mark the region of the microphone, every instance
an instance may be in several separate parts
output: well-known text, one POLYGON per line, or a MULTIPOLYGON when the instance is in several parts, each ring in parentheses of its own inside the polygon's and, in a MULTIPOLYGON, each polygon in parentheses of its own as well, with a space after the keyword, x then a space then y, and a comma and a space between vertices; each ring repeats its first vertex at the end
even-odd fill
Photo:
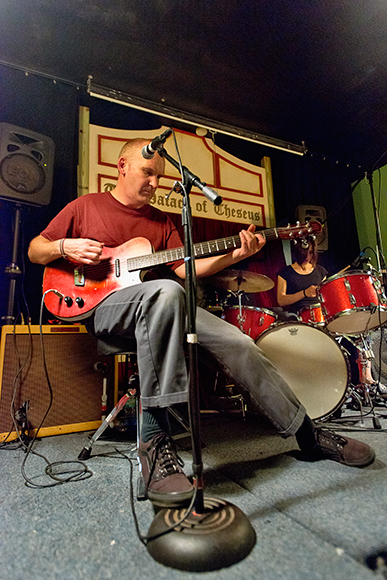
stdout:
POLYGON ((151 143, 143 147, 141 152, 143 157, 146 159, 152 159, 157 151, 161 149, 166 140, 172 133, 172 129, 168 128, 163 134, 154 138, 151 143))
POLYGON ((354 268, 359 268, 359 267, 362 263, 368 259, 369 258, 363 258, 365 251, 361 251, 360 253, 354 261, 352 262, 351 267, 354 268))

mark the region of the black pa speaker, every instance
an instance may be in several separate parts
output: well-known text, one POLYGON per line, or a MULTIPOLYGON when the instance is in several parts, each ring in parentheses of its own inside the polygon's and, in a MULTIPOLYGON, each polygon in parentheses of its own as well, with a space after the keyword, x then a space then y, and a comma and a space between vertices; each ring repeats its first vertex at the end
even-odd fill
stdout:
POLYGON ((321 224, 325 224, 321 232, 317 234, 316 238, 317 242, 317 247, 319 252, 328 251, 328 230, 326 222, 326 211, 323 206, 307 205, 299 205, 296 211, 297 219, 303 223, 307 221, 317 221, 321 224))
POLYGON ((51 138, 29 130, 6 123, 0 123, 0 198, 8 199, 28 204, 41 206, 49 204, 51 197, 55 146, 51 138))

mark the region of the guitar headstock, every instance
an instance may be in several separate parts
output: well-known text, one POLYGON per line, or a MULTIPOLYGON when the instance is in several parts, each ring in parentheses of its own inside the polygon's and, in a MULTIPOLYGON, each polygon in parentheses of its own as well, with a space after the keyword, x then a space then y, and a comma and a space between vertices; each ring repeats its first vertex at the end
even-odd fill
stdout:
POLYGON ((304 237, 310 235, 316 235, 322 231, 323 226, 320 222, 316 221, 311 221, 302 224, 298 223, 294 226, 289 226, 277 229, 280 239, 295 239, 304 237))

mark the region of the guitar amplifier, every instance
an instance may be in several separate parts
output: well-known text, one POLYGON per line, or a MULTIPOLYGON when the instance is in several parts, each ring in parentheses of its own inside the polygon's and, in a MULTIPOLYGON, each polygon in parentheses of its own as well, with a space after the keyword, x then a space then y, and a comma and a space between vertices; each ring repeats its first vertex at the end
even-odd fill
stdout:
POLYGON ((43 420, 38 436, 45 436, 97 429, 101 425, 103 385, 103 375, 94 369, 97 362, 106 362, 106 357, 97 355, 97 340, 88 334, 83 325, 43 325, 41 335, 39 326, 17 325, 7 325, 2 327, 0 351, 0 441, 16 439, 16 430, 12 417, 25 406, 30 435, 32 436, 43 420), (44 367, 43 352, 52 392, 52 402, 50 407, 51 394, 44 367))

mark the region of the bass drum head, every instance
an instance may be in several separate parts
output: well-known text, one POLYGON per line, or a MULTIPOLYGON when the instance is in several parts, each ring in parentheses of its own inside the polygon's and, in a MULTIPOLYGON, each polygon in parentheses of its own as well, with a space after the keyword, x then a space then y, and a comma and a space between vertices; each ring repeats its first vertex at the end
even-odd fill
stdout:
POLYGON ((348 386, 350 381, 350 373, 347 358, 340 346, 333 338, 320 329, 311 325, 299 322, 277 324, 265 331, 258 339, 256 343, 283 376, 289 385, 306 409, 307 413, 312 419, 321 420, 328 418, 344 403, 348 386))

